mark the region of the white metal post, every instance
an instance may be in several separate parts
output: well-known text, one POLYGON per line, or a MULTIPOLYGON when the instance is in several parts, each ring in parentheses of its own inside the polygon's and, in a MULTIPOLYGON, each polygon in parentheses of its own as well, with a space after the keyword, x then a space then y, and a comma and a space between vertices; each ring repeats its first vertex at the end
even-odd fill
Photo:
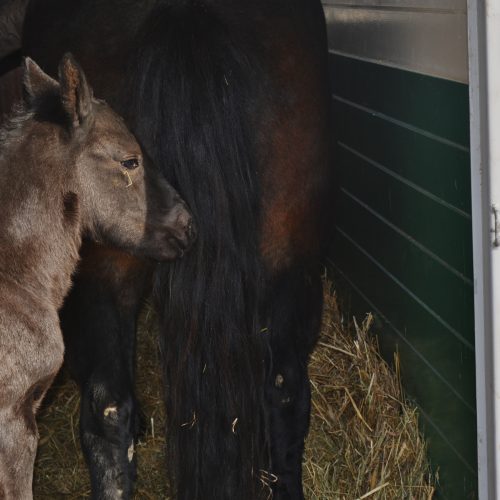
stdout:
POLYGON ((468 0, 469 63, 472 205, 474 257, 475 297, 476 366, 479 500, 495 500, 500 494, 500 248, 500 232, 496 236, 495 229, 500 230, 500 0, 468 0))

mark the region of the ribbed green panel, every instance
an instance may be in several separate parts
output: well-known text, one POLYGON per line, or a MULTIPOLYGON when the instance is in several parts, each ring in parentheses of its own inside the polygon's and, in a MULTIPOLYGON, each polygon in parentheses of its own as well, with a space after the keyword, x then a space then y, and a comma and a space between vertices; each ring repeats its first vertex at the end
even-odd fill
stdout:
MULTIPOLYGON (((348 194, 341 192, 339 209, 348 213, 351 218, 347 226, 343 221, 339 222, 339 230, 362 250, 366 256, 396 284, 405 293, 416 303, 435 318, 445 329, 450 340, 456 340, 458 345, 467 347, 473 353, 473 339, 470 332, 473 327, 471 285, 464 286, 463 280, 426 253, 417 244, 401 234, 382 219, 373 215, 348 194)), ((399 316, 399 310, 394 317, 399 316)))
POLYGON ((335 105, 342 119, 339 129, 339 141, 349 145, 355 151, 361 151, 374 162, 385 167, 392 175, 418 187, 430 196, 438 198, 443 203, 470 214, 470 163, 468 150, 460 145, 452 146, 448 143, 439 141, 436 137, 423 135, 421 131, 406 127, 401 123, 388 121, 388 117, 377 115, 374 111, 368 112, 348 102, 335 100, 335 105), (370 133, 376 129, 377 134, 370 133), (442 181, 448 179, 447 183, 442 181))
POLYGON ((461 277, 463 281, 472 284, 472 271, 471 266, 472 248, 469 236, 471 229, 471 220, 468 215, 451 209, 439 199, 429 195, 412 183, 408 183, 407 178, 396 177, 387 171, 384 166, 374 163, 351 148, 340 143, 337 160, 345 166, 340 173, 343 189, 352 196, 368 206, 367 211, 373 210, 378 217, 399 228, 405 227, 405 236, 438 261, 452 273, 461 277), (430 219, 421 215, 431 213, 434 215, 430 219))
POLYGON ((468 113, 468 86, 436 78, 432 78, 401 70, 363 62, 340 56, 331 55, 332 62, 331 69, 332 90, 335 95, 349 99, 358 104, 383 113, 410 126, 417 127, 444 140, 448 140, 463 146, 469 146, 468 113), (421 100, 421 96, 426 96, 426 100, 421 100), (381 87, 381 79, 385 81, 381 87))
POLYGON ((470 205, 470 173, 468 143, 468 93, 467 86, 344 57, 331 55, 333 111, 336 125, 335 145, 339 185, 336 236, 331 255, 332 265, 353 293, 355 309, 359 314, 372 309, 381 321, 380 339, 383 351, 389 356, 398 348, 401 356, 403 381, 407 390, 421 408, 423 425, 429 439, 432 463, 439 468, 442 488, 440 495, 453 500, 476 497, 476 442, 472 247, 470 205))

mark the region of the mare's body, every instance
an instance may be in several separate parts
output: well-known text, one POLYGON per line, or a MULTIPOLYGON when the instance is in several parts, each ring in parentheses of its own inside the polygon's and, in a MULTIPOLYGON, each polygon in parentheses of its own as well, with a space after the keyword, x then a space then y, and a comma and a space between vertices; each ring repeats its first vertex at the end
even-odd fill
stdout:
MULTIPOLYGON (((272 488, 276 499, 302 499, 301 460, 309 419, 310 394, 306 361, 317 339, 322 301, 319 262, 326 237, 323 222, 328 215, 329 163, 329 96, 327 80, 327 50, 323 15, 320 0, 71 0, 32 0, 28 8, 23 41, 25 53, 35 56, 46 70, 53 73, 62 50, 72 50, 86 67, 99 94, 124 116, 154 161, 187 201, 199 224, 199 242, 186 258, 170 266, 160 266, 155 275, 155 298, 160 313, 162 350, 165 365, 169 463, 175 496, 185 500, 255 499, 272 488)), ((62 316, 69 359, 82 390, 81 436, 83 449, 90 467, 94 498, 130 498, 135 471, 128 458, 137 430, 137 404, 133 393, 135 329, 141 299, 149 284, 150 268, 111 249, 84 244, 81 269, 62 316), (106 422, 101 409, 112 404, 118 409, 115 423, 106 422)))
POLYGON ((91 92, 79 67, 67 55, 60 64, 60 84, 48 77, 29 59, 26 63, 25 91, 30 105, 17 111, 0 131, 0 360, 0 498, 7 500, 31 499, 32 474, 37 442, 36 409, 62 363, 64 350, 58 313, 71 284, 71 276, 76 267, 83 235, 134 251, 139 254, 160 259, 174 258, 179 248, 168 243, 173 231, 183 243, 188 237, 178 222, 178 216, 190 218, 183 203, 164 179, 145 177, 140 147, 121 119, 105 104, 92 98, 91 92), (123 173, 125 167, 135 167, 127 174, 136 184, 127 191, 127 181, 123 173), (150 191, 146 201, 146 186, 150 191))

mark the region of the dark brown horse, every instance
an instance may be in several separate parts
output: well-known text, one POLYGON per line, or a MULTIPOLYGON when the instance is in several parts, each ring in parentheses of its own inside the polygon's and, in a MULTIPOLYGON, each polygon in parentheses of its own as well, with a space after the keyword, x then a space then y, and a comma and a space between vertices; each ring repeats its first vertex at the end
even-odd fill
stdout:
MULTIPOLYGON (((154 293, 160 316, 169 428, 168 453, 174 496, 186 500, 254 499, 273 490, 276 499, 302 499, 301 460, 309 419, 310 393, 306 361, 317 339, 322 299, 319 265, 326 237, 323 221, 329 214, 329 98, 327 78, 327 53, 323 13, 319 0, 31 0, 24 27, 23 52, 36 58, 52 74, 62 51, 71 49, 88 69, 97 90, 127 121, 159 169, 186 199, 199 225, 198 242, 185 258, 171 265, 161 265, 155 272, 154 293)), ((90 468, 94 498, 131 498, 135 468, 130 452, 137 435, 138 411, 133 391, 135 327, 141 299, 149 284, 149 267, 111 248, 85 244, 81 269, 62 316, 69 362, 82 389, 81 442, 90 468), (111 421, 104 410, 112 405, 118 410, 111 421)))
POLYGON ((77 265, 82 236, 157 259, 173 259, 190 245, 192 238, 191 217, 182 201, 168 183, 154 172, 145 173, 140 147, 121 119, 104 102, 95 100, 78 65, 67 54, 59 65, 59 83, 49 77, 30 59, 26 59, 24 85, 28 104, 17 111, 0 131, 0 360, 0 498, 7 500, 28 499, 32 497, 31 489, 33 466, 37 443, 36 410, 62 362, 64 349, 58 314, 71 283, 71 276, 77 265))

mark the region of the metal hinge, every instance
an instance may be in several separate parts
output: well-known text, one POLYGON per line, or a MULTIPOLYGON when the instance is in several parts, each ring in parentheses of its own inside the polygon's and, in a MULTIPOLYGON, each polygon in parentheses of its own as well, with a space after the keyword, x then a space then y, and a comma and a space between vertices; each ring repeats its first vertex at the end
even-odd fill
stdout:
POLYGON ((493 242, 493 246, 495 247, 499 247, 500 245, 500 215, 498 207, 494 204, 492 204, 493 223, 494 225, 492 230, 491 228, 491 232, 492 232, 494 237, 493 242))

